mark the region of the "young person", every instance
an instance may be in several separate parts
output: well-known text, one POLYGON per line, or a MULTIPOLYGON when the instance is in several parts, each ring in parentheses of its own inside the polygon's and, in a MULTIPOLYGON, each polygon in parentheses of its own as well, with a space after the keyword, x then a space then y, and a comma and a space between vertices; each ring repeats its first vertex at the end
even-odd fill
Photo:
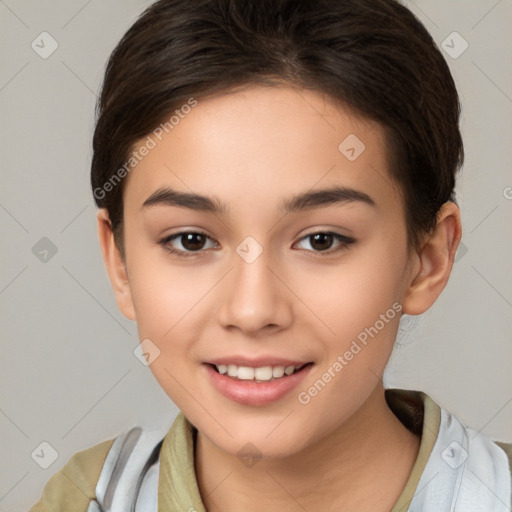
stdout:
POLYGON ((456 88, 445 61, 424 26, 396 0, 162 0, 152 5, 126 33, 109 60, 98 108, 91 176, 93 193, 98 207, 98 231, 105 264, 122 314, 135 321, 153 375, 181 411, 163 440, 150 430, 133 429, 73 456, 64 468, 52 477, 33 511, 208 511, 305 510, 412 511, 507 511, 511 505, 510 445, 498 443, 466 426, 422 392, 384 388, 381 378, 393 347, 402 314, 419 315, 431 307, 447 283, 461 236, 460 214, 454 196, 455 177, 464 157, 458 124, 460 109, 456 88))

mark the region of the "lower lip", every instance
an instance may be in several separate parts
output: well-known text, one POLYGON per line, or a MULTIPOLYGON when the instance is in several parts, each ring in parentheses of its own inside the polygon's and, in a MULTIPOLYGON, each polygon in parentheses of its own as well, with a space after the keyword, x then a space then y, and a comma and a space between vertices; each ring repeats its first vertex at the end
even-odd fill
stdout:
POLYGON ((223 395, 227 398, 235 402, 246 405, 257 406, 265 405, 277 401, 289 393, 303 381, 311 369, 313 365, 309 364, 305 366, 297 372, 289 376, 285 376, 268 382, 258 382, 246 380, 236 380, 219 373, 209 364, 203 364, 214 387, 223 395))

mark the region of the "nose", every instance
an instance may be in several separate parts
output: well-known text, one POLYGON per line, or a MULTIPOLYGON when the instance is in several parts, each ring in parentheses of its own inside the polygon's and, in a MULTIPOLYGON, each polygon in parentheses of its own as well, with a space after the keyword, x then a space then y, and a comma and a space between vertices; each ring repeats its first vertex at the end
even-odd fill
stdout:
POLYGON ((222 297, 222 301, 218 310, 218 321, 226 329, 242 331, 245 335, 256 336, 284 329, 291 324, 293 317, 292 305, 291 301, 293 296, 286 284, 286 279, 277 267, 273 265, 268 251, 264 249, 255 259, 246 257, 242 251, 233 255, 233 268, 226 277, 222 297))

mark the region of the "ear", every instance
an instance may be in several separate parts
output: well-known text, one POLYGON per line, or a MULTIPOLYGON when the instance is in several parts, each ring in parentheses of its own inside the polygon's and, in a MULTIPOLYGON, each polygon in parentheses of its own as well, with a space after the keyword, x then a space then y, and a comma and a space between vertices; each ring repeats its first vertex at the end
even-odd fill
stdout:
POLYGON ((430 308, 445 287, 452 270, 456 251, 462 236, 462 229, 459 208, 454 202, 450 201, 443 205, 438 213, 435 231, 424 239, 421 250, 411 255, 410 268, 410 274, 408 278, 408 287, 403 298, 403 312, 410 315, 420 315, 430 308))
POLYGON ((111 224, 107 210, 103 208, 98 211, 97 220, 98 235, 104 262, 114 291, 119 309, 129 320, 136 320, 135 310, 128 278, 125 262, 115 242, 111 224))

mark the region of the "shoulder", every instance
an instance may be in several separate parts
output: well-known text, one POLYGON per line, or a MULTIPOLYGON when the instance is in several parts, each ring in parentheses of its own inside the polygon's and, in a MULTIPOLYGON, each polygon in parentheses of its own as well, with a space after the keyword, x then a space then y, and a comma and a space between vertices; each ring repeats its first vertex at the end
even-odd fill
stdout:
POLYGON ((30 512, 77 512, 102 509, 106 502, 116 510, 128 510, 135 499, 141 483, 141 478, 147 480, 146 485, 154 487, 158 485, 158 465, 160 448, 168 428, 133 426, 111 439, 74 454, 62 469, 53 475, 44 488, 40 501, 31 508, 30 512))
POLYGON ((51 477, 44 488, 40 501, 31 508, 29 512, 68 512, 72 510, 78 512, 87 510, 91 499, 95 498, 95 488, 107 455, 115 439, 110 439, 84 450, 78 452, 71 456, 65 466, 51 477))
POLYGON ((459 508, 468 512, 477 510, 510 511, 512 500, 512 444, 492 440, 481 432, 467 426, 453 414, 441 407, 423 392, 391 389, 386 391, 386 398, 391 409, 407 428, 421 436, 420 450, 407 487, 393 511, 404 510, 406 505, 411 512, 427 510, 444 510, 456 495, 459 508))
POLYGON ((507 455, 509 466, 512 475, 512 443, 507 443, 496 441, 495 440, 495 444, 501 448, 505 453, 507 455))
POLYGON ((450 502, 457 495, 457 503, 461 506, 461 510, 491 510, 495 511, 510 510, 512 500, 511 444, 496 442, 481 432, 467 426, 453 414, 442 408, 440 408, 440 424, 437 438, 423 476, 428 479, 435 476, 440 485, 425 494, 428 505, 436 505, 431 509, 438 509, 437 505, 450 502))

